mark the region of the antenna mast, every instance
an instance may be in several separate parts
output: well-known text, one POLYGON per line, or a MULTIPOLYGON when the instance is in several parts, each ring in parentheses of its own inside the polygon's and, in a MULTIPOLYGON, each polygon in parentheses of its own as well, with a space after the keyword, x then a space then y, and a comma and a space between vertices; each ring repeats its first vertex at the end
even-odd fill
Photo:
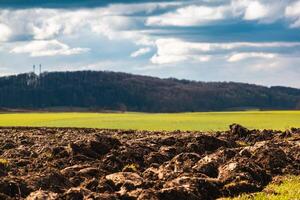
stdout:
POLYGON ((41 75, 42 69, 42 65, 40 63, 39 65, 39 75, 41 75))

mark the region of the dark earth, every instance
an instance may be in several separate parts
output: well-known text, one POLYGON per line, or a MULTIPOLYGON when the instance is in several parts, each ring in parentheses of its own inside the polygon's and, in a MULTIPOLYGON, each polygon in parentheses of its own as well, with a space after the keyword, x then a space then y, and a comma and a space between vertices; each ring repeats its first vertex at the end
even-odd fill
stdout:
POLYGON ((24 199, 33 200, 56 199, 89 199, 118 200, 145 199, 154 200, 215 199, 221 197, 235 196, 244 193, 260 191, 275 177, 285 175, 300 175, 300 129, 293 128, 285 131, 265 130, 249 130, 237 124, 233 124, 228 131, 209 133, 182 131, 165 132, 145 131, 115 130, 60 128, 0 128, 0 199, 24 199))

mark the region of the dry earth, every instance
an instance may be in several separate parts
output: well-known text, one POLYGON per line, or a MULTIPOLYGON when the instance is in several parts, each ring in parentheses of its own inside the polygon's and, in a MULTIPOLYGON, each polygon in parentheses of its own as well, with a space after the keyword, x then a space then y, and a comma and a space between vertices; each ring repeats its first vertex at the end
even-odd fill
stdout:
POLYGON ((300 175, 300 129, 294 128, 286 131, 262 130, 249 130, 234 123, 227 132, 206 133, 192 132, 160 132, 62 128, 0 128, 0 199, 27 199, 31 200, 48 199, 105 199, 109 200, 120 199, 124 200, 131 199, 167 200, 176 199, 215 199, 219 197, 233 196, 245 192, 253 192, 262 190, 275 176, 289 174, 300 175))

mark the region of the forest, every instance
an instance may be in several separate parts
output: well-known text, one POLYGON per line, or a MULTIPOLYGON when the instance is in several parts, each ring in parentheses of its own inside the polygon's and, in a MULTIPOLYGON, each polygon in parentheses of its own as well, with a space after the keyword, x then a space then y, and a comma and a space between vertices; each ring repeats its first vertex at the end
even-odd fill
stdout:
POLYGON ((185 112, 208 111, 240 110, 253 109, 271 110, 278 109, 299 109, 300 105, 300 89, 284 87, 268 87, 244 83, 224 82, 200 82, 170 78, 166 79, 123 73, 103 71, 78 71, 76 72, 45 72, 39 75, 32 73, 28 73, 3 77, 0 78, 0 108, 5 109, 13 108, 26 109, 45 109, 54 107, 71 108, 69 107, 85 108, 96 110, 135 111, 146 112, 185 112))

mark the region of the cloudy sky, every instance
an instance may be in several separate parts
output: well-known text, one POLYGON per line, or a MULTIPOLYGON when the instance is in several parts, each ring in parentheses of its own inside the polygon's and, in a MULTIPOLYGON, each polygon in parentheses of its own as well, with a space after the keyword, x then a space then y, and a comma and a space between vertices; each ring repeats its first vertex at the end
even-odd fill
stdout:
POLYGON ((172 77, 203 81, 232 81, 253 83, 267 85, 280 85, 291 86, 300 88, 300 0, 203 0, 163 1, 88 0, 84 1, 78 0, 0 0, 0 76, 30 71, 33 64, 42 64, 44 69, 48 71, 95 70, 117 71, 163 77, 172 77))

